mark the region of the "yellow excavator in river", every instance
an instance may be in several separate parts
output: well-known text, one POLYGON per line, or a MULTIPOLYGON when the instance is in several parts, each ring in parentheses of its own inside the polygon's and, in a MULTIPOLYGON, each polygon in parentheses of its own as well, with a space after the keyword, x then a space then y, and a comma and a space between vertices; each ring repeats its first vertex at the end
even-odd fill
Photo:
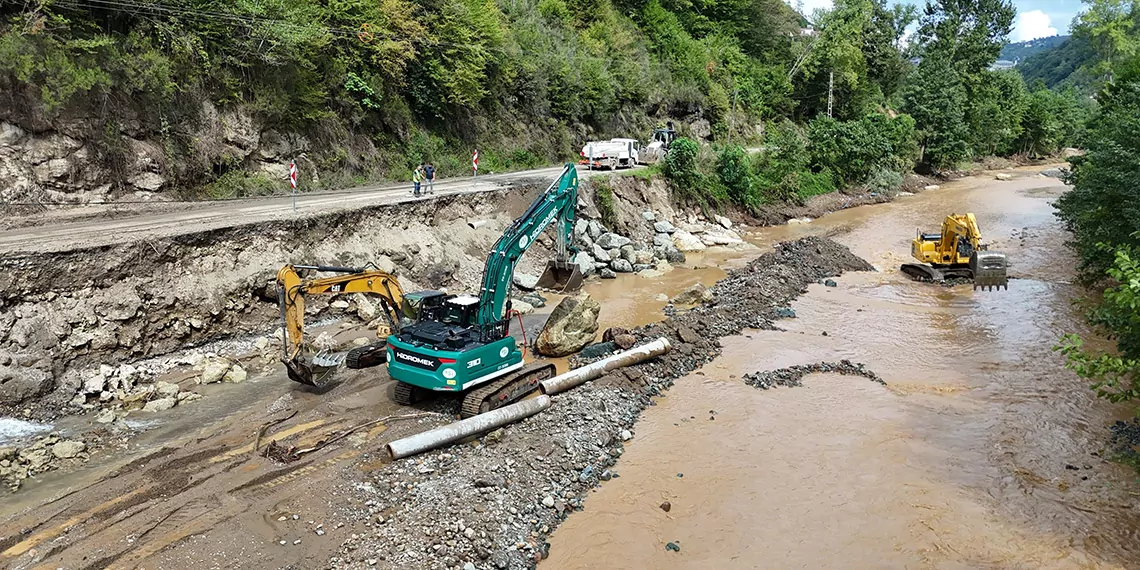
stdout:
POLYGON ((1008 288, 1007 268, 1009 263, 1005 254, 988 250, 988 245, 984 244, 974 213, 948 215, 942 224, 941 233, 923 233, 920 229, 912 242, 911 256, 922 263, 902 263, 901 270, 913 279, 930 282, 942 282, 948 279, 973 279, 973 289, 1008 288))
POLYGON ((386 338, 399 329, 404 294, 396 277, 384 271, 341 267, 294 265, 285 265, 277 274, 278 299, 284 334, 281 360, 286 366, 289 378, 300 383, 313 386, 320 386, 315 371, 335 368, 343 362, 348 368, 359 369, 383 364, 386 360, 386 338), (361 293, 376 295, 379 299, 382 313, 387 322, 378 326, 376 342, 341 353, 318 352, 314 355, 306 347, 303 339, 305 296, 317 294, 344 294, 361 293), (304 280, 300 273, 304 271, 328 272, 341 274, 336 276, 304 280))

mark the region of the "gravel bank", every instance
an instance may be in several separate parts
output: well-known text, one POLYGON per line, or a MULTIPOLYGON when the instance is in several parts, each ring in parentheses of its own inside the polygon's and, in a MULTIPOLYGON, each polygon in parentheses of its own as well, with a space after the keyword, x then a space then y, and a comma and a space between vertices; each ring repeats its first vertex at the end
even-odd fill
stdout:
MULTIPOLYGON (((366 531, 352 535, 328 564, 333 568, 531 569, 548 551, 547 535, 574 510, 580 510, 585 493, 601 482, 619 476, 613 469, 639 413, 651 403, 651 397, 670 387, 674 381, 717 357, 721 353, 719 339, 752 328, 771 328, 777 311, 803 292, 809 284, 850 271, 869 271, 874 269, 844 247, 825 238, 811 237, 784 243, 715 284, 712 300, 685 312, 675 312, 663 322, 630 331, 641 343, 665 335, 675 347, 670 354, 621 370, 556 397, 548 411, 469 442, 389 464, 335 493, 343 499, 342 517, 361 523, 366 531)), ((584 365, 589 359, 571 358, 572 366, 584 365)))
POLYGON ((853 363, 848 360, 842 360, 838 363, 830 362, 823 362, 806 365, 800 365, 769 371, 760 371, 744 375, 743 379, 746 384, 761 389, 769 389, 776 386, 793 387, 800 387, 804 376, 815 373, 831 373, 854 376, 861 376, 875 382, 885 385, 885 381, 876 374, 868 369, 861 363, 853 363))

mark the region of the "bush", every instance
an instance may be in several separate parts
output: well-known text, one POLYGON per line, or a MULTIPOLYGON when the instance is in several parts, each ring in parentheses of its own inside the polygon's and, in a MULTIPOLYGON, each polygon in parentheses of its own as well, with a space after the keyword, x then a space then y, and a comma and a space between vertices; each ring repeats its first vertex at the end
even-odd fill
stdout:
POLYGON ((600 214, 602 222, 608 227, 613 228, 617 221, 613 198, 613 192, 606 181, 599 181, 596 186, 594 203, 600 214))
POLYGON ((684 195, 695 196, 699 194, 702 183, 702 175, 698 168, 698 157, 700 150, 699 144, 689 138, 681 137, 673 141, 665 158, 665 165, 664 172, 666 177, 677 191, 684 195))
POLYGON ((843 122, 828 118, 819 118, 810 123, 809 136, 813 167, 817 170, 829 169, 838 177, 838 182, 853 184, 864 182, 877 169, 892 169, 901 170, 912 166, 917 148, 915 141, 913 120, 905 114, 893 119, 877 113, 867 115, 856 121, 843 122))
POLYGON ((798 174, 798 188, 796 192, 796 196, 801 203, 814 196, 830 193, 837 190, 833 175, 829 170, 825 169, 817 174, 809 171, 803 171, 798 174))
POLYGON ((799 191, 799 174, 806 171, 812 159, 807 146, 807 141, 800 129, 790 121, 786 121, 768 127, 764 143, 765 150, 757 156, 753 168, 760 193, 767 199, 785 201, 794 199, 799 191))
POLYGON ((212 199, 225 199, 267 195, 284 192, 285 186, 280 182, 271 180, 260 174, 251 174, 238 170, 234 170, 224 174, 205 187, 205 193, 212 199))
POLYGON ((879 168, 866 180, 866 185, 869 190, 893 196, 901 188, 903 181, 903 175, 898 172, 884 168, 879 168))
POLYGON ((723 149, 717 154, 716 163, 716 170, 720 183, 723 185, 728 198, 738 205, 754 208, 760 205, 763 199, 758 189, 747 152, 742 146, 731 146, 723 149))

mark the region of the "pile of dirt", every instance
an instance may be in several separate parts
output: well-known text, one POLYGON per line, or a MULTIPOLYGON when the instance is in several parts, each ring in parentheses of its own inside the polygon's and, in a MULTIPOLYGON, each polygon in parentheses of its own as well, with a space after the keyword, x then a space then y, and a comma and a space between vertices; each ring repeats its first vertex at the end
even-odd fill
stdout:
MULTIPOLYGON (((337 495, 350 498, 340 514, 370 529, 345 541, 331 565, 342 568, 531 569, 548 551, 547 537, 572 511, 581 509, 583 496, 600 482, 617 476, 613 469, 639 413, 651 403, 651 397, 669 388, 674 381, 720 355, 719 338, 751 328, 771 328, 777 310, 805 291, 808 285, 847 271, 871 271, 872 267, 842 246, 824 238, 810 237, 782 244, 715 284, 713 299, 660 323, 629 331, 642 342, 665 336, 674 344, 672 353, 623 369, 577 389, 555 396, 553 406, 543 413, 486 435, 471 444, 453 446, 387 465, 337 495)), ((584 364, 593 359, 571 358, 572 367, 584 364)))
POLYGON ((875 382, 886 385, 884 381, 877 374, 867 369, 863 363, 853 363, 845 359, 837 363, 823 362, 806 365, 800 365, 769 371, 760 371, 744 375, 743 380, 747 384, 760 389, 769 389, 776 386, 795 387, 802 387, 802 378, 812 373, 830 373, 855 376, 861 376, 875 382))

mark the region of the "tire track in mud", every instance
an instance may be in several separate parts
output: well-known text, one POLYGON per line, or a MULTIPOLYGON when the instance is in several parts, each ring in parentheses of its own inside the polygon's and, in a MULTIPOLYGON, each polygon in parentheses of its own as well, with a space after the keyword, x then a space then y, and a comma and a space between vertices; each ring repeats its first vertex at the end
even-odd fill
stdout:
MULTIPOLYGON (((312 489, 331 477, 336 467, 358 456, 361 451, 347 447, 328 457, 317 456, 282 466, 254 454, 252 439, 252 419, 233 421, 229 430, 221 436, 189 441, 183 449, 168 445, 117 468, 104 477, 0 525, 0 566, 15 568, 82 568, 133 567, 150 560, 192 536, 209 533, 236 517, 274 511, 283 501, 312 495, 312 489), (50 504, 59 507, 52 513, 43 513, 50 504)), ((262 446, 272 439, 294 438, 299 443, 324 439, 351 420, 344 416, 330 420, 318 419, 300 422, 263 437, 262 446)), ((275 526, 268 517, 260 516, 266 527, 275 526)))

